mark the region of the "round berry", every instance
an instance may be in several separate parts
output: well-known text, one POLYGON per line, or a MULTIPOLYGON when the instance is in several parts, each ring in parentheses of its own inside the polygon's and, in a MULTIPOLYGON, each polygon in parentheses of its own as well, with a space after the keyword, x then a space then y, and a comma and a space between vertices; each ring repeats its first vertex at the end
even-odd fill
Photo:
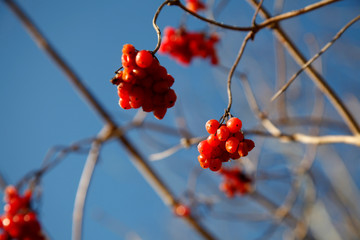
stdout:
POLYGON ((236 137, 230 137, 230 138, 226 140, 226 146, 225 144, 227 152, 231 153, 235 153, 237 150, 238 149, 239 141, 236 137))
POLYGON ((136 53, 136 51, 135 47, 131 44, 125 44, 123 47, 122 52, 123 54, 127 54, 132 55, 136 53))
POLYGON ((159 120, 163 119, 167 111, 167 108, 165 107, 157 107, 153 109, 155 110, 154 111, 153 113, 155 117, 159 120))
POLYGON ((142 68, 148 68, 152 63, 153 59, 153 55, 149 51, 145 50, 140 50, 136 55, 135 61, 137 65, 138 66, 142 68))
POLYGON ((200 154, 198 157, 198 159, 199 163, 200 163, 204 162, 207 158, 204 154, 200 154))
POLYGON ((245 139, 244 141, 246 144, 248 151, 249 152, 255 147, 255 143, 251 140, 249 139, 245 139))
POLYGON ((210 160, 206 159, 202 162, 200 162, 200 166, 205 169, 208 168, 209 168, 209 161, 210 160))
POLYGON ((220 125, 220 124, 217 120, 213 119, 209 120, 206 123, 205 127, 208 133, 211 134, 215 134, 220 125))
POLYGON ((177 206, 176 204, 174 211, 177 216, 182 217, 186 217, 190 215, 190 208, 182 204, 178 204, 177 206))
POLYGON ((241 158, 242 157, 247 156, 248 154, 248 148, 246 143, 244 142, 240 142, 238 148, 238 152, 241 158))
POLYGON ((242 124, 241 120, 235 117, 233 117, 229 119, 226 124, 227 127, 231 133, 235 133, 239 131, 240 131, 240 130, 242 126, 242 124))
POLYGON ((177 96, 174 90, 173 89, 169 89, 165 94, 164 99, 165 104, 167 108, 170 108, 174 106, 177 99, 177 96))
POLYGON ((220 140, 218 139, 216 135, 212 134, 210 134, 207 139, 207 141, 209 144, 210 145, 213 147, 215 147, 219 145, 220 144, 220 140))
POLYGON ((217 129, 216 133, 219 140, 222 141, 226 141, 228 138, 230 134, 230 133, 229 129, 225 126, 224 125, 222 126, 221 127, 217 129))
POLYGON ((244 136, 243 133, 239 132, 235 132, 237 133, 233 133, 232 136, 238 139, 239 141, 240 142, 244 140, 244 136))
POLYGON ((201 141, 198 145, 197 148, 200 154, 202 154, 208 157, 210 157, 211 156, 212 148, 206 140, 201 141))
POLYGON ((222 161, 218 158, 214 158, 216 159, 210 159, 209 162, 209 169, 212 171, 216 171, 220 170, 222 165, 222 161))

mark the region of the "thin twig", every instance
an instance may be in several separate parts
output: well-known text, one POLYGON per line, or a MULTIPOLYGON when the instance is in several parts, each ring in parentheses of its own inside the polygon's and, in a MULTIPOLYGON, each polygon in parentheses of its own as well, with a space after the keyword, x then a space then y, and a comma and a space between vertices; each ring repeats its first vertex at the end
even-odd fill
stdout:
MULTIPOLYGON (((342 101, 332 89, 318 72, 310 66, 304 70, 311 79, 315 82, 318 87, 328 98, 332 104, 349 127, 353 134, 360 135, 360 127, 351 113, 347 108, 342 101)), ((283 45, 287 49, 289 53, 300 66, 303 66, 306 62, 305 58, 299 50, 282 29, 280 26, 274 26, 272 29, 274 35, 283 45)), ((259 11, 259 13, 263 18, 268 19, 272 18, 270 15, 262 6, 259 11)), ((247 0, 255 9, 258 5, 257 0, 247 0)))
POLYGON ((353 24, 357 21, 360 20, 360 15, 359 15, 353 19, 349 22, 341 29, 339 31, 333 38, 330 42, 329 42, 316 54, 303 65, 299 71, 298 71, 294 74, 292 76, 285 85, 282 86, 274 95, 271 99, 271 101, 273 101, 284 92, 285 92, 290 85, 296 78, 298 76, 308 67, 319 57, 334 44, 336 40, 340 38, 343 33, 353 24))
POLYGON ((260 109, 255 98, 247 79, 246 75, 242 75, 241 77, 241 81, 244 87, 244 92, 250 107, 252 110, 257 116, 261 121, 261 123, 269 133, 276 137, 280 135, 281 135, 281 131, 274 125, 260 109))
POLYGON ((253 32, 249 32, 245 37, 243 41, 239 51, 236 59, 234 63, 229 72, 227 80, 227 87, 228 101, 228 105, 225 114, 229 113, 232 105, 232 99, 231 82, 232 78, 238 64, 241 58, 247 43, 253 36, 253 32))
MULTIPOLYGON (((306 13, 319 8, 340 0, 324 0, 314 4, 309 5, 301 9, 295 10, 270 18, 259 24, 255 26, 249 26, 245 27, 235 26, 229 25, 215 21, 211 19, 206 18, 186 8, 180 1, 181 0, 172 0, 170 4, 171 5, 175 5, 179 7, 193 16, 201 20, 219 27, 226 29, 238 31, 253 31, 255 32, 263 28, 272 26, 274 24, 286 19, 292 18, 299 15, 306 13)), ((258 6, 258 4, 256 1, 256 6, 258 6)))
POLYGON ((254 28, 257 24, 256 23, 256 19, 261 6, 262 6, 263 2, 263 0, 260 0, 260 1, 256 10, 251 21, 251 24, 254 28))
POLYGON ((99 158, 100 150, 102 143, 112 134, 108 132, 109 128, 105 127, 99 134, 97 140, 93 142, 88 157, 84 166, 83 171, 79 183, 75 199, 73 212, 72 225, 72 240, 82 240, 83 224, 83 220, 85 204, 89 188, 96 164, 99 158))
POLYGON ((161 41, 162 37, 161 35, 161 31, 156 22, 157 22, 157 19, 163 7, 173 1, 171 0, 166 0, 160 5, 155 14, 153 18, 153 26, 157 34, 158 39, 157 44, 155 48, 152 52, 154 54, 158 51, 161 45, 161 41))
MULTIPOLYGON (((265 21, 258 25, 258 27, 262 28, 286 19, 292 18, 308 12, 325 6, 335 2, 339 1, 341 0, 323 0, 307 6, 301 9, 295 10, 278 15, 265 20, 265 21)), ((259 5, 258 3, 257 6, 259 5)))

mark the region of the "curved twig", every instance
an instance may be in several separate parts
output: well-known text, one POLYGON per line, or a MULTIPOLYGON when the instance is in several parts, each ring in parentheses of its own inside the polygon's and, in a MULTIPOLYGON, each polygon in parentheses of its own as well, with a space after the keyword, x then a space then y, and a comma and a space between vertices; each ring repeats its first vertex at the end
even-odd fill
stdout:
POLYGON ((88 157, 84 166, 82 174, 79 183, 75 199, 73 212, 72 225, 72 240, 81 240, 82 238, 83 224, 83 220, 85 203, 87 195, 93 174, 95 167, 99 157, 101 145, 102 145, 102 141, 94 141, 90 150, 88 157))
POLYGON ((161 35, 161 31, 156 22, 157 22, 157 19, 163 7, 173 1, 171 0, 166 0, 160 5, 155 14, 152 21, 153 25, 154 28, 157 34, 158 39, 157 44, 155 48, 152 52, 154 54, 158 51, 161 45, 162 36, 161 35))

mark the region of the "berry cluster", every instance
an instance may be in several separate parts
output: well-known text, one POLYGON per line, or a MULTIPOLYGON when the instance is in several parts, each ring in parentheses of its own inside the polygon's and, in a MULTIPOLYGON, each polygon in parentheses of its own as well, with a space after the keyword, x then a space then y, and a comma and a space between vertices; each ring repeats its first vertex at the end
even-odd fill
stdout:
POLYGON ((173 107, 176 101, 177 97, 174 90, 170 88, 174 82, 174 78, 168 74, 166 70, 153 55, 150 51, 142 50, 138 52, 132 44, 127 44, 123 46, 122 53, 122 62, 123 70, 119 71, 111 81, 114 84, 118 86, 119 104, 123 109, 139 108, 140 106, 146 112, 152 112, 156 118, 161 119, 165 116, 167 109, 173 107))
POLYGON ((222 168, 219 172, 223 177, 224 181, 222 182, 219 189, 225 193, 227 197, 231 198, 235 196, 235 194, 243 195, 252 191, 252 186, 253 180, 243 172, 240 168, 235 167, 231 169, 226 169, 222 168))
POLYGON ((4 230, 0 235, 0 239, 3 240, 15 239, 22 240, 43 240, 47 239, 42 235, 41 227, 36 214, 30 207, 31 195, 32 197, 31 191, 27 190, 22 197, 20 196, 16 188, 12 186, 8 186, 5 190, 5 196, 4 200, 6 204, 4 208, 5 213, 0 216, 0 229, 4 230))
POLYGON ((218 35, 212 34, 208 38, 204 33, 194 32, 189 32, 184 28, 176 29, 172 27, 167 27, 164 31, 164 37, 162 43, 160 47, 160 53, 169 54, 181 64, 188 65, 194 57, 210 58, 212 64, 214 65, 218 64, 218 59, 215 48, 215 44, 219 41, 218 35))
POLYGON ((249 139, 244 139, 244 135, 241 131, 242 124, 241 120, 235 117, 231 117, 225 124, 220 124, 217 120, 213 119, 207 121, 205 126, 208 133, 210 134, 207 139, 200 142, 197 147, 200 154, 198 157, 198 160, 202 168, 208 168, 213 171, 217 171, 221 169, 222 162, 226 162, 232 159, 237 159, 241 157, 247 156, 249 151, 251 151, 255 146, 254 142, 249 139))
POLYGON ((199 0, 187 0, 186 3, 186 7, 190 10, 194 12, 199 12, 197 11, 205 10, 206 8, 205 4, 199 0))

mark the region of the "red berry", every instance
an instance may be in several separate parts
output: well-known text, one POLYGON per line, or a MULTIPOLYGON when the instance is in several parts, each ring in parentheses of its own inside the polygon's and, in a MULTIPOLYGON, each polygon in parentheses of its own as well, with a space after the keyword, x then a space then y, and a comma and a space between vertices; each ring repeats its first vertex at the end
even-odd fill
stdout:
POLYGON ((248 150, 247 146, 245 142, 240 142, 238 148, 238 152, 241 158, 242 157, 247 156, 248 154, 248 150))
POLYGON ((168 87, 171 87, 174 83, 174 78, 170 75, 168 74, 164 79, 165 82, 166 80, 168 87))
POLYGON ((210 159, 209 162, 209 169, 212 171, 216 171, 220 170, 222 165, 222 161, 218 158, 214 158, 216 159, 210 159))
POLYGON ((155 93, 164 93, 168 91, 169 89, 168 83, 165 81, 159 81, 155 83, 152 88, 155 93))
POLYGON ((216 134, 219 140, 222 141, 226 141, 228 138, 230 134, 230 133, 229 129, 225 126, 224 125, 222 126, 221 127, 217 129, 216 134))
POLYGON ((167 111, 167 108, 165 107, 157 107, 153 109, 155 110, 154 111, 153 113, 155 117, 159 120, 163 119, 167 111))
POLYGON ((238 139, 239 141, 240 142, 244 140, 244 135, 240 132, 235 132, 237 133, 233 133, 232 136, 238 139))
POLYGON ((255 147, 255 143, 251 140, 249 139, 245 139, 244 141, 246 144, 247 148, 249 152, 255 147))
POLYGON ((185 217, 189 216, 191 211, 190 212, 190 208, 182 204, 178 204, 177 206, 176 204, 174 211, 177 216, 181 217, 185 217))
POLYGON ((235 117, 230 118, 227 122, 226 125, 231 133, 235 133, 239 131, 240 131, 241 127, 242 127, 242 124, 241 120, 235 117))
POLYGON ((131 55, 127 54, 123 54, 122 57, 122 66, 125 68, 134 67, 134 63, 135 63, 134 59, 131 55))
POLYGON ((120 107, 122 107, 124 109, 131 109, 131 107, 128 99, 120 98, 119 103, 120 107))
POLYGON ((239 145, 239 141, 238 139, 234 137, 230 137, 230 138, 226 140, 226 146, 225 144, 227 152, 231 153, 235 153, 237 150, 239 145))
POLYGON ((200 166, 205 169, 208 168, 209 168, 209 161, 210 160, 206 159, 202 162, 200 162, 200 166))
POLYGON ((133 55, 137 52, 136 51, 135 47, 131 44, 126 44, 123 46, 122 53, 125 54, 133 55))
POLYGON ((167 108, 170 108, 174 106, 177 99, 177 97, 175 91, 173 89, 169 89, 165 95, 164 98, 164 102, 167 108))
POLYGON ((152 63, 154 57, 153 56, 150 51, 142 50, 136 54, 136 58, 135 60, 137 65, 142 68, 148 68, 152 63))
POLYGON ((230 154, 230 158, 235 160, 240 158, 241 157, 238 152, 238 151, 235 152, 230 154))
POLYGON ((141 87, 137 86, 133 88, 132 89, 130 92, 129 98, 131 102, 138 103, 141 105, 144 99, 144 89, 141 87))
POLYGON ((213 147, 215 147, 219 145, 220 144, 220 140, 218 139, 216 135, 212 134, 208 136, 207 141, 209 144, 210 145, 213 147))
POLYGON ((206 123, 205 127, 208 133, 211 134, 215 134, 220 125, 220 124, 217 120, 213 119, 209 120, 206 123))
POLYGON ((6 187, 4 193, 5 191, 5 196, 6 200, 4 201, 9 201, 7 200, 18 197, 18 192, 16 188, 14 186, 10 185, 6 187))
POLYGON ((206 157, 210 157, 211 156, 212 148, 206 140, 203 141, 202 141, 198 144, 197 148, 200 154, 202 154, 206 156, 206 157))
POLYGON ((198 157, 198 159, 199 163, 204 162, 207 158, 204 154, 200 154, 198 157))
POLYGON ((222 156, 224 152, 222 148, 219 146, 215 146, 217 147, 213 147, 212 150, 211 154, 211 158, 217 158, 222 156))

